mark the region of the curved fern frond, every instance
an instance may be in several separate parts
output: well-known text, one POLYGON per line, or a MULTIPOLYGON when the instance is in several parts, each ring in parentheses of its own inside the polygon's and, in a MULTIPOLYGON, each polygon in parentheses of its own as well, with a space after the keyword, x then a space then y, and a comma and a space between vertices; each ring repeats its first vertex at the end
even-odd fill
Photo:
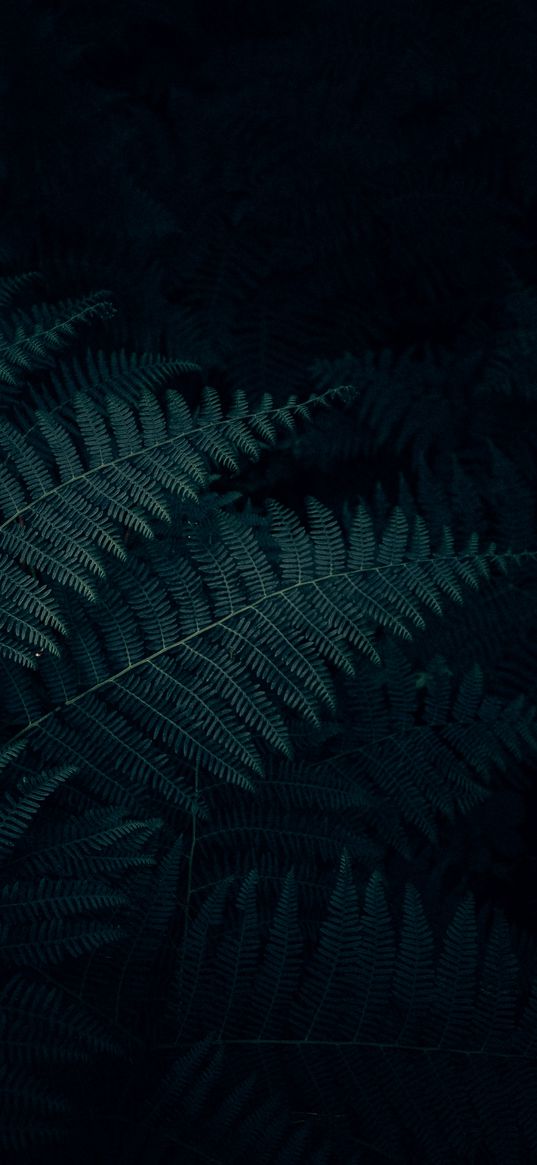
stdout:
POLYGON ((116 309, 106 292, 97 292, 82 299, 65 301, 52 305, 40 304, 27 311, 14 311, 8 324, 3 326, 3 341, 0 345, 0 381, 9 386, 15 386, 23 382, 29 373, 47 367, 60 351, 73 341, 80 327, 97 319, 107 319, 116 314, 116 309), (10 331, 9 339, 5 334, 10 331))
POLYGON ((332 668, 353 674, 356 650, 379 666, 385 632, 407 639, 426 626, 422 611, 443 609, 444 595, 461 603, 463 586, 477 588, 482 578, 489 579, 491 564, 505 571, 520 555, 497 555, 493 547, 481 552, 474 537, 461 552, 456 552, 447 527, 438 551, 431 550, 424 521, 417 515, 411 533, 401 510, 395 508, 382 535, 376 538, 366 506, 357 509, 347 543, 333 515, 313 499, 309 503, 312 531, 309 535, 294 515, 275 502, 269 503, 271 552, 266 552, 266 539, 238 514, 221 510, 205 511, 170 563, 165 544, 154 540, 144 560, 133 556, 127 574, 119 564, 111 568, 97 604, 79 604, 61 660, 45 656, 40 665, 41 714, 30 716, 15 684, 7 694, 13 720, 26 724, 17 735, 31 740, 49 766, 69 759, 102 780, 114 757, 114 782, 141 780, 173 797, 179 792, 177 756, 193 766, 198 762, 217 777, 249 788, 264 769, 256 740, 290 757, 290 739, 283 712, 319 725, 322 710, 335 710, 332 668))
POLYGON ((47 382, 40 385, 34 394, 34 407, 60 408, 71 400, 75 392, 82 392, 100 404, 110 393, 129 404, 136 404, 143 389, 157 393, 187 374, 200 372, 200 365, 194 362, 167 358, 159 354, 126 352, 124 348, 117 351, 107 352, 87 347, 84 357, 72 355, 65 359, 59 358, 48 374, 47 382))
POLYGON ((174 495, 188 507, 211 485, 210 464, 233 471, 239 468, 241 456, 258 457, 262 448, 277 438, 278 428, 294 429, 296 414, 306 418, 319 399, 313 396, 301 403, 292 397, 286 406, 275 407, 267 395, 258 410, 251 411, 244 394, 237 393, 226 417, 214 390, 206 386, 200 408, 192 413, 181 396, 168 388, 164 408, 148 389, 143 389, 135 406, 110 394, 103 410, 88 394, 78 393, 63 419, 44 409, 37 410, 38 433, 24 434, 14 423, 0 420, 0 446, 5 458, 0 470, 0 554, 4 554, 4 600, 0 615, 0 625, 4 632, 0 651, 33 669, 38 652, 57 650, 57 638, 45 633, 45 626, 64 631, 51 596, 50 584, 72 588, 82 597, 96 598, 98 580, 104 578, 106 555, 126 559, 125 539, 130 533, 152 538, 155 522, 170 522, 169 499, 174 495))
MULTIPOLYGON (((24 835, 44 800, 76 771, 76 766, 64 764, 57 768, 37 775, 22 775, 16 793, 5 792, 0 819, 0 860, 4 862, 8 854, 10 854, 24 835)), ((3 748, 0 757, 0 768, 5 769, 10 763, 16 771, 19 758, 24 751, 24 741, 11 743, 3 748)))

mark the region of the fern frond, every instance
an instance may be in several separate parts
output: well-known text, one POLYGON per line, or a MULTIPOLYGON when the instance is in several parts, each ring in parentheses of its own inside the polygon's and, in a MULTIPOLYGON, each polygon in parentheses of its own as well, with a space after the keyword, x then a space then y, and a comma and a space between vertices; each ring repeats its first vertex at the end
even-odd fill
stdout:
POLYGON ((178 794, 177 755, 223 779, 249 788, 264 769, 255 738, 290 757, 290 743, 283 710, 318 726, 322 709, 335 710, 332 667, 352 674, 356 651, 379 665, 385 632, 407 640, 426 626, 422 611, 443 609, 444 596, 462 603, 463 586, 477 588, 482 578, 489 579, 491 565, 506 569, 521 556, 498 555, 493 547, 481 552, 474 538, 458 553, 447 527, 438 551, 431 550, 425 525, 417 515, 411 532, 400 510, 394 510, 381 537, 376 537, 366 506, 358 507, 346 544, 333 516, 317 502, 310 502, 312 533, 308 534, 294 514, 271 501, 270 535, 278 553, 267 553, 258 532, 238 515, 217 509, 206 511, 177 555, 172 569, 164 544, 154 540, 145 561, 133 559, 128 573, 113 565, 101 589, 100 604, 85 604, 83 618, 74 618, 61 662, 45 656, 39 665, 43 714, 30 720, 14 686, 8 701, 16 720, 27 719, 21 734, 40 750, 47 766, 68 759, 100 778, 111 769, 106 750, 113 749, 116 782, 137 779, 178 794))
POLYGON ((25 877, 40 875, 88 878, 126 873, 130 869, 154 865, 156 861, 154 854, 145 850, 144 846, 155 838, 163 824, 161 819, 134 820, 127 817, 124 811, 114 806, 89 810, 67 819, 42 820, 39 816, 30 833, 26 831, 18 844, 16 854, 3 864, 4 872, 18 875, 22 866, 25 877))
MULTIPOLYGON (((288 874, 271 920, 268 941, 258 946, 259 912, 252 875, 245 877, 235 892, 222 885, 210 891, 180 955, 180 991, 161 1025, 160 1052, 168 1051, 174 1100, 160 1081, 147 1100, 141 1128, 147 1144, 156 1127, 169 1144, 195 1139, 210 1154, 220 1124, 211 1090, 217 1073, 225 1099, 248 1080, 252 1106, 270 1097, 290 1123, 289 1099, 295 1109, 339 1116, 345 1145, 354 1145, 366 1161, 387 1157, 402 1164, 411 1157, 428 1162, 448 1162, 486 1152, 493 1161, 530 1158, 535 1149, 535 1123, 529 1119, 535 1082, 534 1054, 537 1014, 534 997, 524 1004, 519 971, 505 922, 496 915, 488 935, 477 931, 473 897, 467 896, 456 909, 439 946, 414 886, 405 886, 401 921, 395 926, 381 875, 373 873, 363 895, 357 893, 348 856, 344 851, 324 919, 306 968, 293 873, 288 874), (207 923, 222 917, 225 898, 234 902, 215 943, 207 923), (490 1121, 490 1111, 497 1103, 500 1119, 490 1121), (209 1066, 204 1089, 199 1069, 209 1066), (177 1024, 175 1037, 170 1039, 170 1024, 177 1024), (199 1087, 199 1104, 191 1103, 199 1087)), ((240 1125, 230 1126, 229 1137, 240 1139, 240 1125)))
POLYGON ((72 397, 75 392, 84 393, 98 403, 111 394, 127 403, 136 405, 143 388, 155 394, 190 373, 199 373, 200 365, 192 361, 167 359, 159 354, 126 352, 124 348, 117 351, 107 352, 87 347, 84 357, 73 355, 67 358, 59 358, 49 373, 46 381, 32 392, 34 407, 45 406, 49 409, 63 407, 72 397))
POLYGON ((24 382, 29 373, 47 367, 56 357, 57 353, 74 340, 81 326, 92 322, 97 319, 107 319, 116 314, 116 310, 107 293, 99 292, 78 300, 67 300, 53 306, 41 304, 28 311, 18 310, 12 313, 10 324, 10 338, 6 339, 6 327, 4 323, 4 341, 0 345, 0 380, 9 386, 15 386, 24 382))
POLYGON ((124 1055, 125 1044, 113 1036, 107 1027, 89 1008, 85 1009, 80 1001, 74 1002, 57 986, 31 979, 27 972, 17 972, 5 985, 0 994, 0 1012, 4 1020, 5 1041, 4 1048, 12 1064, 39 1066, 89 1062, 92 1052, 117 1057, 124 1055))
MULTIPOLYGON (((136 406, 110 395, 103 410, 85 393, 75 394, 73 411, 62 418, 41 408, 37 411, 38 434, 23 434, 16 425, 5 420, 0 422, 0 443, 5 459, 0 471, 0 547, 9 565, 4 575, 6 592, 2 614, 4 642, 0 650, 30 667, 36 667, 33 657, 41 650, 57 651, 57 637, 44 636, 44 626, 52 622, 50 583, 72 588, 82 597, 96 598, 98 580, 104 578, 106 556, 127 557, 123 538, 130 532, 152 538, 155 523, 169 520, 169 497, 174 495, 186 504, 197 502, 212 480, 209 474, 210 463, 228 470, 238 470, 241 456, 258 457, 262 447, 277 437, 279 427, 294 428, 296 412, 307 417, 317 398, 298 403, 292 397, 285 407, 275 407, 267 395, 260 410, 250 411, 245 396, 237 394, 226 417, 215 392, 207 386, 199 410, 193 414, 180 396, 167 389, 165 409, 148 389, 142 389, 136 406)), ((56 616, 55 630, 64 631, 56 616)))
MULTIPOLYGON (((337 778, 339 784, 363 791, 366 814, 383 833, 394 809, 404 825, 413 825, 434 844, 438 839, 438 815, 453 821, 456 812, 466 812, 485 799, 496 777, 515 761, 530 760, 537 747, 537 710, 522 696, 504 701, 483 692, 483 671, 475 664, 456 684, 445 659, 439 656, 430 662, 427 672, 416 672, 395 641, 384 644, 382 669, 373 674, 357 667, 355 676, 341 684, 338 694, 338 710, 341 729, 324 748, 325 757, 305 765, 305 772, 314 780, 337 778)), ((401 832, 387 836, 400 849, 401 832)), ((408 842, 401 851, 408 854, 408 842)))
POLYGON ((53 1089, 44 1082, 43 1076, 29 1075, 25 1065, 15 1068, 8 1063, 0 1064, 0 1144, 4 1150, 26 1153, 37 1145, 45 1146, 62 1140, 66 1117, 73 1116, 73 1107, 59 1089, 53 1089))
POLYGON ((0 961, 9 965, 30 965, 39 966, 63 960, 66 954, 78 956, 111 941, 117 941, 124 929, 105 921, 92 920, 91 914, 105 914, 125 905, 129 899, 108 885, 72 879, 57 880, 41 879, 4 885, 0 897, 0 961))
MULTIPOLYGON (((44 800, 59 787, 61 783, 69 779, 76 770, 76 766, 65 764, 37 775, 24 775, 20 778, 17 793, 5 792, 0 821, 0 860, 4 862, 8 854, 10 854, 24 835, 44 800)), ((24 752, 24 742, 13 742, 2 749, 1 763, 3 767, 11 763, 16 770, 20 754, 24 752)))
POLYGON ((68 926, 62 918, 37 920, 25 930, 19 931, 17 927, 12 934, 5 925, 0 927, 1 959, 11 967, 20 965, 40 967, 48 964, 60 963, 68 956, 79 958, 107 944, 116 942, 124 936, 124 928, 111 923, 76 918, 68 926))

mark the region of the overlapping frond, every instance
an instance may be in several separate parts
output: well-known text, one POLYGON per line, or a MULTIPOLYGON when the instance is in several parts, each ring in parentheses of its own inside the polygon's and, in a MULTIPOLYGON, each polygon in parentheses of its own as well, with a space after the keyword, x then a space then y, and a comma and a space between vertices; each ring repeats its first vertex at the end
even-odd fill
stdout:
POLYGON ((37 430, 25 435, 14 422, 0 420, 0 447, 4 456, 0 472, 0 560, 3 600, 1 616, 2 638, 1 653, 32 668, 40 651, 56 651, 58 640, 65 631, 57 603, 58 588, 73 588, 82 597, 96 598, 98 581, 105 577, 107 557, 126 559, 125 539, 130 536, 152 537, 155 523, 169 521, 169 501, 174 495, 187 505, 198 501, 211 482, 210 469, 213 465, 221 472, 238 470, 242 455, 253 459, 285 429, 294 429, 296 416, 307 417, 319 398, 298 402, 292 397, 286 406, 276 408, 267 394, 257 410, 251 410, 244 394, 237 393, 226 417, 215 390, 206 387, 200 407, 192 412, 178 393, 168 387, 163 405, 147 387, 140 390, 138 405, 132 405, 110 393, 103 409, 86 393, 75 393, 72 408, 62 417, 46 409, 36 410, 37 430))
POLYGON ((340 1120, 345 1141, 366 1162, 382 1158, 447 1163, 483 1152, 494 1162, 530 1159, 537 1149, 537 1128, 531 1114, 535 1082, 536 1000, 526 997, 506 924, 497 915, 487 936, 478 928, 472 896, 463 899, 438 942, 414 885, 405 886, 401 912, 388 902, 382 877, 374 872, 361 898, 345 851, 311 957, 306 962, 292 870, 283 885, 264 945, 258 944, 260 922, 255 877, 250 873, 234 888, 222 885, 210 890, 180 953, 174 1006, 163 1018, 159 1048, 169 1052, 166 1078, 155 1085, 141 1115, 137 1159, 144 1162, 155 1134, 161 1146, 199 1144, 209 1154, 222 1132, 219 1096, 236 1097, 236 1108, 226 1127, 227 1144, 239 1152, 244 1111, 240 1096, 247 1083, 250 1120, 263 1146, 267 1102, 270 1097, 281 1120, 271 1159, 287 1163, 295 1112, 304 1113, 305 1133, 313 1134, 316 1116, 340 1120), (225 900, 233 904, 222 927, 225 900))
POLYGON ((384 636, 409 640, 426 626, 426 611, 442 611, 446 600, 462 603, 464 589, 491 578, 491 567, 507 571, 521 556, 497 554, 493 547, 480 550, 475 536, 458 552, 447 527, 438 550, 431 549, 424 521, 417 515, 411 530, 400 508, 394 510, 378 538, 366 505, 358 506, 347 540, 332 514, 312 498, 309 502, 311 532, 307 532, 295 514, 274 501, 268 504, 270 524, 262 533, 238 514, 216 507, 204 510, 170 560, 165 541, 154 540, 144 558, 131 556, 128 567, 113 562, 93 604, 77 598, 62 656, 44 655, 39 668, 39 693, 7 678, 7 704, 20 732, 52 767, 67 759, 109 786, 112 756, 115 782, 147 782, 167 797, 184 796, 184 778, 177 772, 180 757, 186 774, 197 762, 217 777, 249 788, 264 771, 258 741, 290 757, 288 716, 319 725, 323 713, 335 711, 334 670, 352 674, 357 652, 379 666, 384 636))

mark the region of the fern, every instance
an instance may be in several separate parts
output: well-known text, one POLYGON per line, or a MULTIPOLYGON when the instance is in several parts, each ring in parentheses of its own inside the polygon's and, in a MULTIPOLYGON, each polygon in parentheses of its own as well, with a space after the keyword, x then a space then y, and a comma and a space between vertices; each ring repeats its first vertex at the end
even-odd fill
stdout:
POLYGON ((276 503, 268 503, 272 537, 280 552, 277 566, 239 516, 216 508, 194 527, 180 557, 171 564, 161 541, 154 541, 146 562, 131 560, 127 576, 121 564, 110 566, 108 578, 101 583, 98 603, 88 604, 81 595, 59 663, 51 652, 39 662, 41 713, 28 715, 28 700, 17 679, 7 675, 7 705, 15 722, 27 722, 17 735, 30 741, 50 766, 65 760, 92 767, 95 780, 103 781, 105 755, 114 741, 117 782, 122 771, 162 789, 183 783, 172 778, 176 755, 193 765, 200 759, 208 773, 248 788, 264 768, 252 735, 289 756, 289 740, 282 709, 319 725, 322 708, 335 709, 331 668, 353 672, 352 651, 361 652, 378 665, 381 659, 375 640, 376 628, 410 641, 414 630, 426 627, 421 610, 440 611, 445 597, 461 603, 463 586, 477 587, 481 578, 489 578, 493 562, 505 570, 518 556, 478 550, 475 537, 457 554, 447 528, 438 552, 432 552, 423 522, 417 515, 411 532, 402 512, 395 508, 378 542, 366 506, 357 509, 347 544, 335 519, 313 499, 309 504, 312 533, 308 535, 295 516, 276 503), (88 749, 83 742, 99 724, 99 739, 88 749))
POLYGON ((414 886, 405 886, 400 923, 395 927, 381 876, 375 872, 367 883, 361 911, 348 857, 344 852, 326 914, 306 968, 293 873, 288 874, 271 921, 266 944, 258 945, 259 918, 255 877, 248 875, 233 892, 223 884, 210 891, 179 957, 180 972, 173 1008, 164 1015, 154 1048, 169 1053, 169 1068, 145 1102, 136 1138, 129 1140, 124 1160, 149 1161, 152 1151, 173 1144, 187 1153, 192 1144, 211 1156, 225 1132, 227 1158, 243 1160, 250 1134, 268 1160, 289 1162, 295 1113, 303 1112, 304 1139, 312 1135, 315 1115, 338 1117, 344 1142, 366 1163, 385 1156, 392 1160, 454 1161, 485 1152, 494 1161, 530 1159, 537 1147, 537 1129, 531 1113, 535 1082, 535 996, 525 1000, 506 925, 497 916, 487 936, 477 924, 471 895, 460 902, 445 933, 436 940, 414 886), (267 1108, 273 1102, 278 1128, 265 1131, 267 1108), (234 907, 223 931, 223 906, 231 894, 234 907))
MULTIPOLYGON (((68 300, 53 306, 41 304, 28 311, 17 310, 13 312, 9 321, 4 321, 2 328, 2 342, 0 346, 0 382, 12 387, 23 384, 29 373, 49 366, 57 353, 72 343, 80 327, 97 319, 108 319, 117 311, 105 292, 101 292, 78 300, 68 300)), ((5 404, 6 397, 3 389, 0 404, 5 404)))
POLYGON ((162 819, 133 820, 127 817, 124 810, 112 807, 95 807, 65 818, 59 814, 56 800, 56 814, 51 817, 39 816, 31 831, 25 830, 17 846, 16 854, 4 862, 5 875, 18 876, 22 867, 26 878, 41 875, 88 878, 95 877, 117 877, 132 869, 155 865, 155 855, 143 849, 158 833, 162 825, 162 819))
POLYGON ((456 683, 446 660, 439 656, 432 659, 426 671, 417 671, 398 644, 390 641, 383 645, 383 666, 372 674, 368 665, 356 666, 354 677, 342 676, 337 685, 338 720, 323 723, 322 734, 309 731, 308 752, 313 759, 301 761, 299 775, 290 762, 270 764, 271 785, 277 786, 287 778, 293 786, 293 801, 298 807, 301 784, 322 805, 320 789, 325 788, 325 813, 332 798, 347 798, 348 809, 352 804, 386 841, 411 861, 413 830, 437 845, 439 820, 453 821, 458 813, 466 813, 487 798, 499 774, 509 771, 511 781, 516 781, 516 761, 529 760, 537 747, 536 709, 521 695, 506 701, 485 693, 483 671, 476 664, 456 683))
POLYGON ((63 421, 43 408, 37 411, 38 434, 24 435, 13 422, 0 421, 0 444, 6 457, 0 472, 0 502, 3 520, 0 526, 0 550, 4 566, 1 653, 32 668, 37 654, 45 650, 56 652, 58 639, 46 629, 63 634, 66 630, 50 589, 49 581, 73 588, 80 595, 96 599, 96 582, 105 576, 105 556, 127 557, 123 540, 127 532, 151 538, 155 521, 169 518, 168 499, 174 493, 187 502, 196 501, 210 482, 208 464, 238 470, 242 453, 254 459, 262 447, 275 441, 279 426, 293 429, 296 414, 307 417, 317 398, 298 404, 292 398, 286 407, 275 408, 266 395, 257 411, 250 411, 244 394, 237 394, 226 418, 223 414, 215 391, 206 387, 201 406, 193 415, 182 398, 168 388, 165 409, 148 389, 142 389, 138 406, 132 406, 110 394, 105 414, 85 393, 75 393, 72 412, 63 421))
POLYGON ((536 36, 531 4, 465 6, 463 19, 424 21, 421 7, 364 5, 286 4, 172 5, 166 0, 71 5, 20 0, 4 21, 0 317, 0 1155, 3 1165, 67 1165, 82 1159, 106 1165, 526 1165, 537 1160, 535 865, 536 628, 535 203, 537 188, 529 72, 536 36))
MULTIPOLYGON (((123 349, 109 352, 87 348, 84 355, 72 353, 64 358, 58 358, 45 379, 35 383, 29 382, 23 400, 18 400, 13 412, 18 425, 27 433, 37 427, 36 410, 41 409, 53 413, 70 405, 74 391, 78 391, 91 398, 99 409, 110 393, 129 404, 137 404, 140 390, 145 389, 156 395, 166 387, 185 382, 187 373, 199 373, 200 365, 189 361, 167 359, 159 354, 147 353, 128 353, 123 349)), ((103 409, 106 415, 106 402, 103 409)))
POLYGON ((125 1055, 125 1041, 113 1038, 106 1026, 93 1015, 89 1007, 86 1011, 54 985, 32 981, 26 972, 18 972, 7 983, 0 997, 0 1009, 9 1026, 10 1058, 22 1065, 29 1065, 90 1062, 91 1055, 96 1053, 119 1057, 125 1055), (63 1029, 69 1039, 58 1038, 63 1029), (77 1031, 77 1042, 71 1040, 73 1031, 77 1031))
POLYGON ((41 879, 4 886, 0 900, 0 923, 1 960, 9 965, 37 966, 62 960, 66 954, 81 956, 104 942, 115 941, 122 935, 121 929, 104 921, 96 921, 86 915, 114 909, 126 903, 126 898, 104 885, 74 879, 70 881, 41 879))
MULTIPOLYGON (((365 390, 356 377, 277 407, 267 393, 254 408, 238 390, 226 410, 210 386, 194 409, 179 392, 195 365, 103 350, 64 360, 35 387, 29 427, 17 407, 2 421, 4 522, 0 530, 3 649, 3 800, 0 809, 0 1013, 10 1067, 4 1078, 13 1107, 2 1134, 5 1150, 31 1154, 66 1138, 61 1129, 91 1115, 84 1082, 92 1080, 91 1114, 102 1118, 106 1149, 116 1160, 163 1161, 168 1152, 211 1156, 271 1162, 437 1161, 490 1153, 505 1161, 535 1149, 535 1129, 514 1097, 529 1095, 535 1006, 518 983, 506 929, 497 919, 488 935, 467 898, 443 938, 440 920, 433 935, 414 887, 387 905, 382 888, 391 851, 412 864, 422 840, 435 848, 443 826, 483 802, 509 765, 511 779, 537 744, 534 708, 518 692, 485 689, 486 659, 458 670, 443 646, 462 624, 449 613, 486 591, 507 603, 505 576, 531 577, 530 518, 510 542, 508 511, 498 524, 502 549, 488 539, 470 464, 436 493, 434 505, 400 473, 398 497, 378 480, 370 501, 333 508, 307 496, 302 516, 274 499, 256 510, 232 477, 278 442, 291 453, 299 419, 365 390), (505 1062, 518 1080, 501 1110, 505 1062), (487 1082, 482 1088, 472 1065, 479 1062, 487 1082), (68 1071, 80 1062, 80 1084, 68 1071)), ((490 454, 498 475, 512 471, 495 444, 490 454)))

